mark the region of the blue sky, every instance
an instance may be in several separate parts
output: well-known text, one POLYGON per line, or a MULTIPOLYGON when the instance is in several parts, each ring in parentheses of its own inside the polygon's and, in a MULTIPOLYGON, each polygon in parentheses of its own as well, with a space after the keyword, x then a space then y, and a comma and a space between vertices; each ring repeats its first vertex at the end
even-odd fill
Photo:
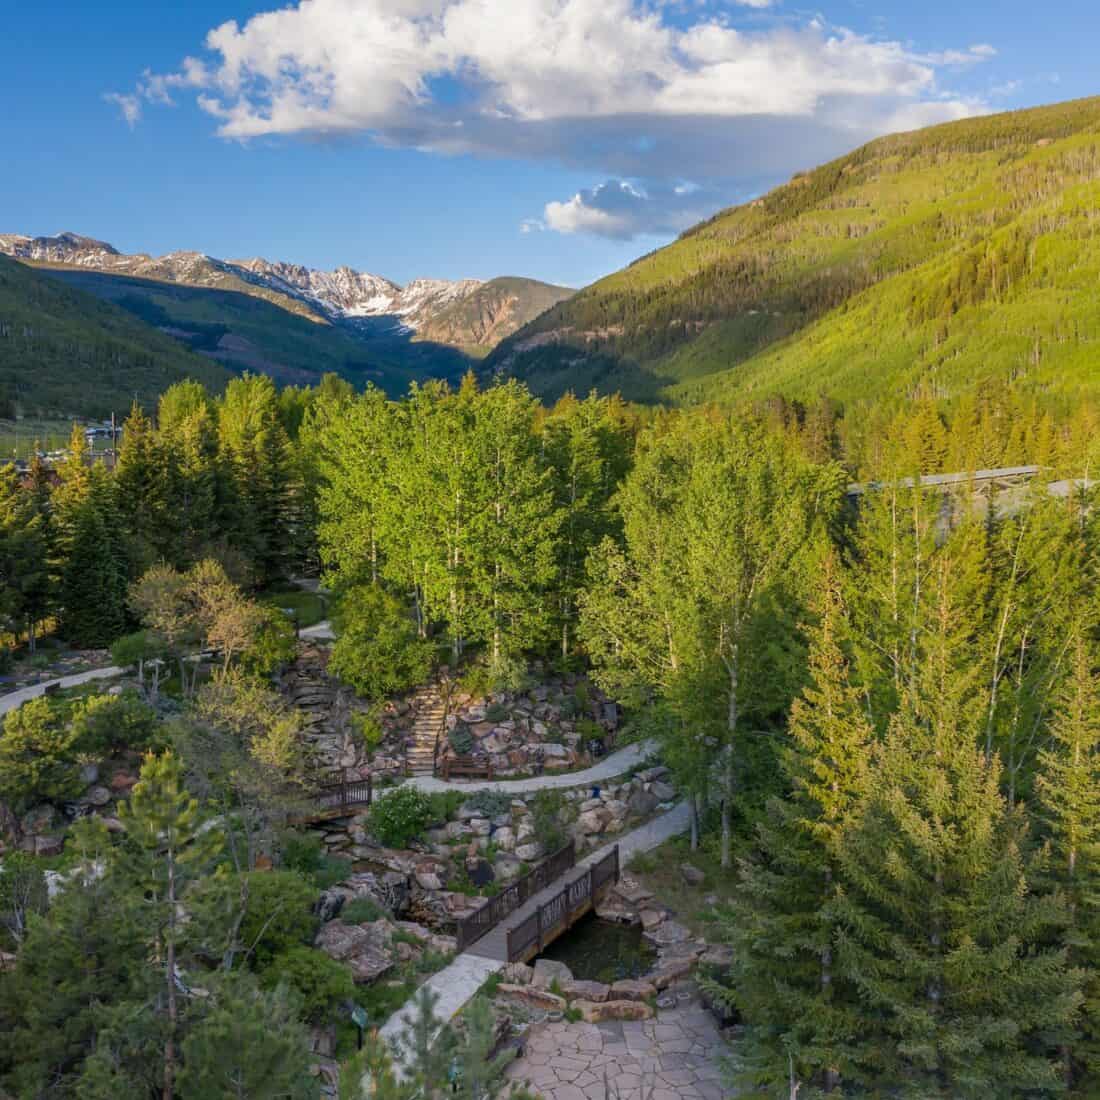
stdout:
POLYGON ((1100 14, 1092 0, 1061 0, 1043 6, 1021 0, 824 0, 812 11, 790 0, 273 0, 196 0, 168 4, 68 1, 10 5, 5 13, 0 139, 9 159, 0 177, 0 232, 47 234, 67 229, 99 237, 126 251, 200 250, 225 259, 258 255, 328 268, 342 263, 393 278, 524 275, 580 286, 670 239, 678 229, 889 128, 1095 94, 1093 51, 1100 14))

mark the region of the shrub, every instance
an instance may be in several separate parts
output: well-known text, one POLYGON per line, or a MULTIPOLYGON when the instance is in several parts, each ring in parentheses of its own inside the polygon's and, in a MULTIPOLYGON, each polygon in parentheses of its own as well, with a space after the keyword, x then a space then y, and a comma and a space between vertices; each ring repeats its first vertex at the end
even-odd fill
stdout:
POLYGON ((335 615, 339 635, 333 649, 329 670, 353 686, 366 697, 374 699, 405 690, 425 680, 431 671, 434 656, 431 644, 417 638, 413 623, 400 602, 376 586, 363 585, 352 588, 341 597, 335 615))
POLYGON ((464 726, 457 726, 448 732, 448 740, 451 746, 458 755, 467 755, 473 750, 474 739, 470 730, 464 726))
POLYGON ((7 801, 17 813, 42 800, 60 801, 75 797, 82 787, 76 761, 79 750, 77 733, 59 709, 55 709, 48 698, 40 697, 28 701, 6 715, 0 737, 0 801, 7 801))
POLYGON ((297 651, 297 639, 293 624, 281 610, 273 607, 261 607, 256 609, 256 628, 249 646, 243 653, 241 659, 242 666, 251 673, 262 676, 270 674, 277 668, 293 660, 297 651))
POLYGON ((274 990, 282 981, 296 992, 300 1000, 300 1009, 303 1017, 311 1023, 320 1024, 333 1015, 345 1002, 354 998, 356 988, 350 972, 346 967, 322 952, 305 946, 294 946, 274 957, 260 979, 261 987, 274 990))
POLYGON ((373 753, 380 745, 384 737, 384 731, 380 719, 380 707, 374 706, 367 711, 355 714, 352 718, 353 727, 359 735, 364 749, 368 753, 373 753))
POLYGON ((548 854, 565 845, 566 835, 561 819, 561 811, 564 805, 564 800, 560 792, 555 790, 541 790, 536 795, 531 807, 536 837, 548 854))
POLYGON ((489 677, 494 690, 500 692, 510 692, 517 693, 525 690, 530 684, 526 662, 518 657, 502 654, 489 664, 489 677))
POLYGON ((428 797, 430 808, 430 822, 443 823, 449 820, 452 816, 466 800, 462 792, 454 790, 431 793, 428 797))
POLYGON ((119 750, 132 749, 143 752, 164 747, 158 737, 158 723, 156 711, 142 702, 131 692, 120 696, 94 695, 79 702, 73 710, 72 722, 79 752, 101 759, 119 750))
POLYGON ((387 917, 386 911, 373 899, 369 897, 359 897, 345 903, 339 914, 340 919, 349 924, 369 923, 387 917))
POLYGON ((412 839, 424 831, 433 820, 433 808, 430 798, 411 786, 405 785, 377 800, 371 808, 368 819, 368 830, 379 842, 389 847, 404 847, 412 839))
POLYGON ((482 790, 477 792, 464 803, 486 817, 493 818, 510 811, 512 799, 510 795, 501 792, 489 790, 482 790))
POLYGON ((502 704, 498 702, 492 702, 487 707, 485 713, 486 720, 492 722, 499 722, 507 719, 509 712, 507 708, 502 704))
POLYGON ((593 741, 602 740, 605 738, 606 734, 603 728, 596 722, 591 719, 586 718, 580 720, 577 724, 577 731, 583 744, 587 744, 593 741))
POLYGON ((315 886, 297 873, 288 871, 247 872, 248 900, 245 915, 240 928, 240 940, 246 951, 251 951, 252 964, 258 969, 265 969, 277 955, 284 954, 292 948, 310 943, 316 931, 317 919, 311 910, 319 894, 315 886))

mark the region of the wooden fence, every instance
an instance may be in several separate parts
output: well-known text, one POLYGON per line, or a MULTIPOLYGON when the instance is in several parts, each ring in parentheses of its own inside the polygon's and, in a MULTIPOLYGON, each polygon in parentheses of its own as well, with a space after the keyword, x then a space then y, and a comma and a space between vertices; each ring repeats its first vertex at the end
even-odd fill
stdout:
POLYGON ((523 876, 512 883, 472 913, 458 922, 456 933, 458 952, 464 951, 512 913, 575 865, 576 854, 573 840, 564 846, 523 876))
POLYGON ((524 961, 538 954, 592 907, 607 885, 618 880, 620 875, 619 846, 617 845, 606 856, 586 869, 585 873, 563 886, 562 890, 543 903, 529 916, 507 933, 507 962, 524 961))

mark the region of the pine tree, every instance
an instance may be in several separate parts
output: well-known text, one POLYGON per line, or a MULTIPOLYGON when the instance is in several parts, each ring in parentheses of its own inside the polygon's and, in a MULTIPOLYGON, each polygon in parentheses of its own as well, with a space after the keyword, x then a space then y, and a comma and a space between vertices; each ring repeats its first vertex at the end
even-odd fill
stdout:
POLYGON ((846 1075, 861 1022, 855 989, 835 969, 835 901, 842 887, 838 864, 843 831, 865 790, 873 733, 866 719, 860 692, 850 681, 843 640, 848 628, 836 556, 825 558, 818 609, 819 620, 812 634, 809 661, 809 683, 791 707, 788 744, 782 758, 791 795, 772 799, 759 826, 756 848, 740 862, 740 882, 729 911, 721 916, 721 931, 734 948, 729 984, 709 983, 712 993, 739 1011, 749 1024, 741 1049, 748 1076, 756 1086, 774 1087, 794 1075, 810 1090, 831 1091, 846 1075))
POLYGON ((62 544, 58 598, 61 606, 61 623, 64 634, 74 644, 90 647, 106 647, 126 631, 126 573, 127 561, 119 519, 113 506, 112 487, 105 470, 97 468, 90 477, 88 490, 84 498, 66 503, 64 507, 64 540, 62 544))
POLYGON ((36 623, 45 615, 49 604, 50 588, 48 570, 48 532, 46 515, 39 511, 36 495, 22 488, 13 466, 0 467, 0 621, 5 621, 12 633, 26 630, 31 651, 35 649, 36 623))
POLYGON ((838 974, 857 989, 861 1010, 851 1078, 864 1086, 905 1098, 950 1097, 954 1100, 1054 1094, 1061 1089, 1060 1072, 1047 1036, 1069 1026, 1077 1012, 1079 976, 1068 967, 1064 951, 1043 948, 1062 917, 1057 903, 1029 894, 1024 850, 1026 821, 1000 794, 1000 764, 981 750, 974 725, 961 725, 947 707, 939 707, 930 719, 922 719, 907 702, 891 721, 886 739, 874 755, 867 796, 855 822, 843 835, 840 856, 843 890, 836 902, 838 974))
POLYGON ((120 513, 126 517, 127 543, 130 558, 128 576, 137 577, 158 560, 175 556, 177 544, 169 499, 167 474, 163 452, 151 422, 135 400, 124 426, 122 440, 114 473, 115 496, 120 513))
POLYGON ((292 560, 299 533, 292 521, 295 494, 298 487, 294 484, 287 437, 278 417, 278 401, 274 383, 266 376, 245 375, 231 381, 219 406, 218 419, 219 454, 229 477, 232 496, 232 539, 254 569, 256 582, 263 584, 284 575, 288 564, 292 560))
POLYGON ((165 1037, 163 1055, 163 1100, 172 1100, 179 1056, 177 1049, 179 1021, 176 965, 181 932, 178 905, 189 882, 207 872, 223 841, 221 832, 205 827, 198 803, 184 788, 181 760, 169 752, 159 756, 147 754, 138 782, 133 788, 129 802, 119 808, 126 825, 130 859, 129 874, 143 889, 147 900, 150 924, 156 937, 158 961, 163 978, 163 1011, 165 1019, 165 1037))
POLYGON ((269 1098, 273 1100, 310 1100, 318 1096, 318 1081, 310 1075, 309 1033, 297 1017, 295 1002, 281 985, 271 992, 260 989, 247 971, 224 976, 210 991, 210 1004, 197 1021, 191 1022, 181 1048, 182 1060, 178 1092, 181 1100, 235 1100, 242 1097, 269 1098))
POLYGON ((1100 678, 1096 674, 1093 648, 1080 630, 1073 637, 1070 666, 1051 727, 1052 746, 1041 753, 1037 792, 1050 835, 1051 857, 1050 882, 1065 895, 1070 913, 1065 938, 1072 963, 1085 971, 1085 999, 1078 1034, 1066 1052, 1068 1080, 1077 1083, 1086 1096, 1100 1087, 1100 678))

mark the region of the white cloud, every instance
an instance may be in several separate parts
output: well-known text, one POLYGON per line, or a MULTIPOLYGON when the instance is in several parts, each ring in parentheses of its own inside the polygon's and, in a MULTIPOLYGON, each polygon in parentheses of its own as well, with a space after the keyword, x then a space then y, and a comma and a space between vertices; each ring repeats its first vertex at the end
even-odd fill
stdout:
POLYGON ((566 234, 587 233, 618 239, 631 239, 638 236, 672 236, 703 219, 731 200, 728 194, 686 183, 669 186, 646 186, 626 181, 610 180, 589 190, 581 190, 564 202, 549 202, 544 209, 544 227, 566 234))
POLYGON ((142 97, 136 94, 106 93, 102 98, 107 102, 112 103, 118 108, 122 118, 132 130, 142 117, 142 97))
MULTIPOLYGON (((434 151, 545 160, 614 177, 649 181, 634 208, 675 213, 666 189, 683 177, 729 185, 785 173, 829 157, 892 128, 952 119, 983 109, 982 105, 941 91, 937 73, 981 62, 996 52, 986 44, 922 55, 896 42, 828 27, 819 20, 733 24, 730 4, 694 6, 640 0, 302 0, 291 6, 258 14, 242 24, 229 20, 207 33, 203 57, 185 59, 176 73, 143 75, 133 93, 112 97, 132 125, 143 102, 171 102, 171 95, 191 91, 225 138, 243 140, 272 135, 308 136, 365 133, 378 142, 434 151)), ((613 233, 633 216, 604 209, 610 192, 597 188, 546 208, 546 224, 613 233)), ((767 8, 771 0, 735 0, 742 8, 767 8)))

